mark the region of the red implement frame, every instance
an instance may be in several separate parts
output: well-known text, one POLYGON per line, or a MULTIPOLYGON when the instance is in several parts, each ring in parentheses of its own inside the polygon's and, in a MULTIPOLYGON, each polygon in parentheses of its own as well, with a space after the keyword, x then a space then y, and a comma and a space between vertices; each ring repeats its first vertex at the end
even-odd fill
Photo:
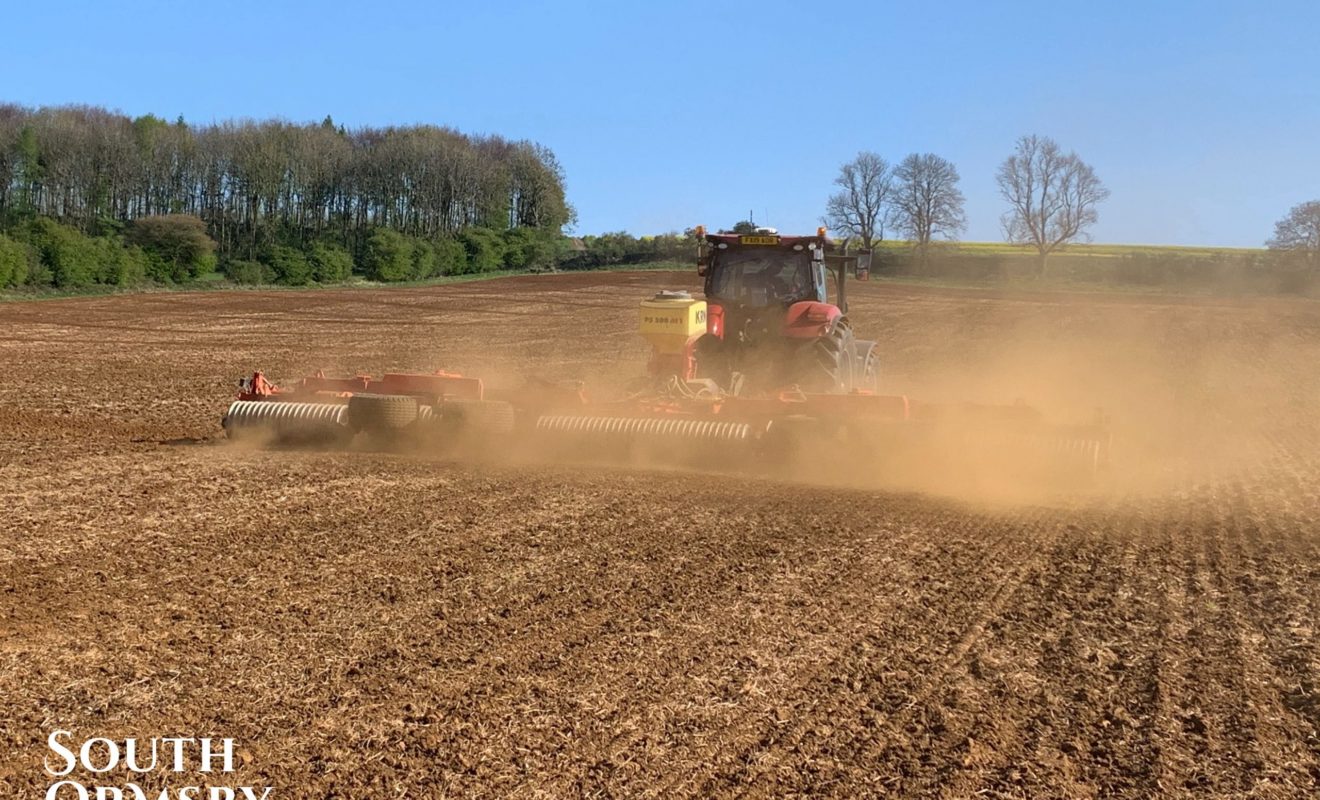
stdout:
POLYGON ((484 398, 484 387, 481 380, 443 371, 428 374, 412 373, 387 373, 380 379, 364 376, 341 378, 326 377, 323 372, 303 378, 291 387, 279 387, 267 380, 262 372, 256 372, 238 395, 239 400, 270 400, 319 402, 328 397, 345 397, 360 393, 404 395, 426 398, 446 398, 468 400, 480 400, 484 398))

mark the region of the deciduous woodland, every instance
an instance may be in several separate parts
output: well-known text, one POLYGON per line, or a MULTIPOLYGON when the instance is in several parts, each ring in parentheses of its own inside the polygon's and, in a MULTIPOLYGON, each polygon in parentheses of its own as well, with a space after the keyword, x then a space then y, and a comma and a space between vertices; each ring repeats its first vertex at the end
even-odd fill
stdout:
MULTIPOLYGON (((133 226, 146 219, 179 215, 200 218, 218 261, 238 276, 254 264, 291 284, 325 276, 354 262, 385 279, 419 278, 441 273, 520 266, 549 257, 573 211, 565 200, 563 172, 550 150, 534 142, 464 134, 450 128, 427 125, 348 129, 328 117, 320 124, 244 120, 195 125, 148 115, 134 118, 100 108, 81 106, 33 109, 0 104, 0 219, 8 241, 0 241, 0 285, 27 282, 73 285, 91 282, 117 283, 140 277, 177 280, 209 269, 204 253, 178 275, 160 265, 178 253, 134 239, 133 226), (132 262, 115 269, 106 267, 115 258, 132 262), (54 230, 45 219, 72 230, 54 230)), ((179 240, 195 236, 180 221, 179 240)))

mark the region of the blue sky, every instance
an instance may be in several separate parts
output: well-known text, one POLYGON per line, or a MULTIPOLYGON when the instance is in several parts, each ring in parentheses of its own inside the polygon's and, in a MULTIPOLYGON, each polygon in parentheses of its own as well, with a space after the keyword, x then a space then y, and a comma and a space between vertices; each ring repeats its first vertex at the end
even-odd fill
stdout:
POLYGON ((912 151, 935 152, 955 162, 962 173, 971 240, 1001 240, 994 171, 1021 133, 1049 134, 1090 162, 1113 192, 1094 231, 1095 241, 1258 246, 1290 206, 1320 195, 1320 2, 816 2, 591 2, 409 3, 389 2, 77 3, 8 1, 0 60, 0 99, 30 105, 85 103, 200 122, 239 117, 319 120, 327 114, 350 126, 427 122, 539 141, 553 149, 563 164, 582 233, 624 229, 639 233, 731 224, 754 208, 757 219, 790 231, 815 228, 838 165, 865 148, 895 160, 912 151))

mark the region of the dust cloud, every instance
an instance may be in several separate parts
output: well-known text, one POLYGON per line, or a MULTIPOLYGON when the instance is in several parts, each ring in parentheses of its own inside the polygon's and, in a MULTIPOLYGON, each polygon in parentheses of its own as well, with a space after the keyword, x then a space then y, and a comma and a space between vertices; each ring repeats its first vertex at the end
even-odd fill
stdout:
MULTIPOLYGON (((441 444, 424 439, 406 447, 416 455, 501 463, 568 462, 753 474, 789 482, 928 493, 987 503, 1092 502, 1118 496, 1160 497, 1206 482, 1291 480, 1271 468, 1317 444, 1320 347, 1314 303, 1281 299, 1243 300, 1132 295, 996 294, 896 288, 875 284, 853 287, 850 314, 860 335, 874 337, 881 359, 881 392, 910 398, 918 423, 905 426, 869 426, 844 420, 786 446, 742 452, 724 442, 707 442, 687 448, 647 445, 619 449, 588 440, 576 446, 546 441, 527 428, 508 439, 441 444), (1039 428, 1004 423, 965 404, 1011 407, 1019 403, 1040 412, 1039 428), (1103 442, 1103 459, 1095 475, 1079 474, 1078 457, 1067 457, 1069 443, 1103 442), (944 412, 938 425, 922 418, 931 410, 944 412)), ((558 382, 580 380, 595 401, 619 399, 645 370, 646 346, 632 332, 635 300, 653 287, 628 285, 626 292, 587 298, 581 291, 542 291, 518 304, 519 313, 549 326, 489 348, 478 338, 434 334, 436 321, 451 317, 450 304, 425 311, 398 341, 359 342, 349 351, 329 351, 307 363, 347 372, 452 369, 482 378, 490 396, 522 404, 558 382), (624 331, 610 337, 593 332, 605 329, 624 331)), ((481 295, 463 304, 491 302, 481 295)), ((662 275, 638 281, 673 281, 662 275)))
MULTIPOLYGON (((813 433, 786 450, 727 453, 718 442, 677 453, 673 447, 640 447, 607 453, 596 447, 523 447, 515 458, 625 463, 635 467, 749 472, 792 482, 929 493, 984 503, 1098 502, 1123 497, 1161 497, 1212 482, 1245 482, 1263 491, 1293 478, 1270 468, 1316 446, 1320 384, 1312 365, 1320 362, 1313 311, 1308 304, 1282 300, 1253 302, 1162 298, 1065 297, 970 303, 954 297, 964 313, 931 312, 927 341, 885 339, 896 309, 885 303, 864 304, 854 316, 877 329, 885 367, 882 392, 908 395, 918 421, 906 426, 841 425, 813 433), (1025 405, 1039 412, 1039 426, 1022 426, 966 404, 1025 405), (1091 441, 1104 449, 1094 475, 1088 468, 1091 441), (920 423, 924 410, 943 411, 940 423, 920 423)), ((617 365, 612 374, 596 376, 590 387, 595 397, 617 397, 627 372, 617 365)), ((909 326, 923 311, 919 308, 898 308, 909 326)), ((509 385, 519 377, 510 373, 500 376, 509 385)))

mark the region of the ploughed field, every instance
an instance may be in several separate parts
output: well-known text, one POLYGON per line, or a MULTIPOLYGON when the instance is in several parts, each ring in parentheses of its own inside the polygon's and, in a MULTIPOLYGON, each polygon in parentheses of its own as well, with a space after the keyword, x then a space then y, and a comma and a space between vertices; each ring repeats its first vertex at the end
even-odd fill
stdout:
MULTIPOLYGON (((1115 430, 1114 466, 1096 487, 1067 496, 922 482, 926 492, 853 480, 854 488, 723 474, 506 462, 462 463, 415 454, 261 451, 224 445, 218 422, 239 376, 259 366, 275 379, 311 372, 455 368, 513 386, 526 374, 580 378, 602 390, 642 371, 647 350, 635 332, 636 302, 659 288, 697 288, 693 275, 649 272, 515 278, 419 289, 164 294, 0 304, 0 797, 37 796, 54 780, 41 771, 52 729, 87 737, 215 736, 236 738, 240 758, 226 785, 275 785, 275 797, 573 796, 1298 797, 1320 794, 1320 308, 1305 301, 1197 299, 1128 295, 1000 294, 852 283, 853 320, 882 346, 886 387, 921 398, 1035 402, 1062 422, 1106 409, 1115 430)), ((155 788, 178 779, 160 772, 136 780, 155 788)), ((121 770, 91 784, 133 780, 121 770)))

